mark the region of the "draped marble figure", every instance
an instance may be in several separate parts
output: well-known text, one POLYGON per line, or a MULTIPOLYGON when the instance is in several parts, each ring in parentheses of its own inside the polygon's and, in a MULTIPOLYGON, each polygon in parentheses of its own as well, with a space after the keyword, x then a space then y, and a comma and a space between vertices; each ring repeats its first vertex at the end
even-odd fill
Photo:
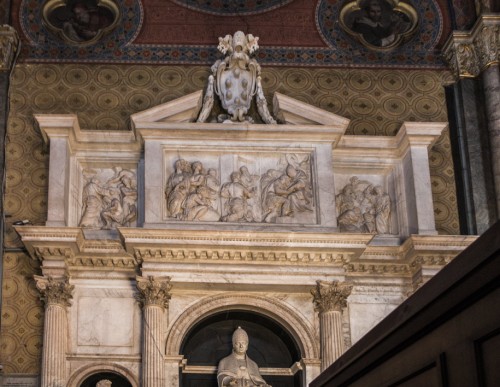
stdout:
POLYGON ((219 363, 217 377, 219 387, 249 387, 253 386, 264 387, 271 387, 264 380, 260 374, 259 369, 256 363, 248 357, 246 353, 248 348, 249 340, 247 333, 239 326, 233 334, 232 338, 233 350, 230 355, 222 359, 219 363))

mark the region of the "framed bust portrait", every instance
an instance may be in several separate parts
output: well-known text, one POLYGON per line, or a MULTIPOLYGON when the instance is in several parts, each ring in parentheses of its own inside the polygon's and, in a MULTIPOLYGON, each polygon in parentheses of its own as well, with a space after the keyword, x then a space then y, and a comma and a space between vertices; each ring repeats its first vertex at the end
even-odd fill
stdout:
POLYGON ((43 12, 43 18, 44 22, 49 29, 69 44, 84 45, 93 44, 116 27, 119 17, 119 9, 113 0, 50 0, 44 5, 43 12))
POLYGON ((390 50, 402 44, 410 38, 415 31, 418 24, 418 18, 416 10, 410 5, 404 2, 397 0, 357 0, 346 3, 342 8, 340 12, 339 21, 342 28, 362 44, 367 47, 373 50, 390 50))

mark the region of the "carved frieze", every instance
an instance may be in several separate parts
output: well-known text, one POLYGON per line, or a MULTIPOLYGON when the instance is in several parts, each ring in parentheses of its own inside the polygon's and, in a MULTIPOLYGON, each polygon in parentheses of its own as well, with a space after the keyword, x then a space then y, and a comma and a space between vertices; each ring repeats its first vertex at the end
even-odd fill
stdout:
POLYGON ((170 277, 156 277, 150 276, 146 278, 137 276, 136 279, 136 284, 138 291, 139 289, 138 299, 144 307, 152 305, 159 306, 163 308, 167 308, 171 296, 170 291, 172 287, 170 281, 170 277))
POLYGON ((481 15, 472 30, 463 32, 455 31, 445 45, 443 50, 445 59, 448 63, 455 76, 462 78, 478 76, 482 70, 492 65, 498 64, 500 60, 500 17, 497 15, 481 15))
POLYGON ((384 192, 381 186, 375 186, 369 182, 364 180, 360 180, 357 176, 353 176, 336 197, 337 220, 341 232, 353 232, 385 234, 390 234, 391 199, 388 194, 384 192))
POLYGON ((108 169, 100 170, 86 170, 83 172, 84 182, 82 193, 82 214, 79 222, 79 226, 87 228, 102 229, 111 229, 120 226, 129 226, 134 225, 137 218, 137 182, 136 173, 130 170, 117 167, 112 170, 108 169))
POLYGON ((209 77, 203 105, 198 117, 197 122, 205 122, 209 117, 214 103, 215 95, 219 97, 223 108, 230 114, 222 114, 216 119, 220 122, 254 122, 253 118, 248 115, 252 101, 255 95, 257 109, 262 120, 268 124, 275 124, 276 122, 269 112, 266 99, 262 90, 261 77, 261 67, 255 59, 251 58, 259 48, 258 43, 259 38, 249 34, 245 35, 242 31, 238 31, 232 36, 227 34, 224 38, 219 37, 218 50, 226 57, 222 60, 217 60, 212 67, 212 73, 209 77))
POLYGON ((344 282, 334 281, 331 282, 327 281, 318 281, 316 283, 316 288, 312 289, 311 293, 313 296, 313 301, 315 308, 315 310, 321 313, 332 311, 340 311, 347 306, 347 299, 352 291, 353 285, 344 282))
MULTIPOLYGON (((245 164, 234 170, 225 169, 222 173, 213 168, 205 169, 205 162, 197 161, 191 162, 181 158, 174 161, 174 170, 168 177, 165 190, 167 215, 169 219, 188 221, 232 222, 245 223, 253 222, 272 223, 294 223, 312 222, 315 207, 310 159, 310 154, 301 155, 295 154, 278 155, 274 154, 261 157, 257 160, 252 160, 252 172, 245 164), (221 185, 218 178, 219 175, 228 176, 228 180, 221 185)), ((220 159, 209 160, 212 165, 220 165, 220 159)))
POLYGON ((281 264, 286 263, 290 265, 294 264, 298 265, 305 264, 335 264, 339 266, 343 264, 350 254, 317 252, 312 253, 300 251, 300 252, 289 251, 269 250, 265 251, 259 250, 254 251, 242 250, 232 250, 224 249, 220 250, 212 249, 202 249, 198 250, 190 249, 155 249, 145 248, 143 249, 136 249, 134 253, 138 262, 149 261, 153 260, 160 261, 209 262, 219 261, 228 262, 256 262, 281 264))
POLYGON ((18 49, 19 43, 19 39, 17 33, 14 28, 8 25, 0 25, 0 71, 10 71, 12 66, 18 49))
POLYGON ((49 276, 50 277, 39 276, 35 275, 34 277, 36 284, 37 289, 41 292, 41 299, 45 302, 46 306, 53 304, 57 305, 66 306, 71 306, 72 293, 74 289, 74 285, 70 285, 68 278, 59 279, 55 279, 49 276))

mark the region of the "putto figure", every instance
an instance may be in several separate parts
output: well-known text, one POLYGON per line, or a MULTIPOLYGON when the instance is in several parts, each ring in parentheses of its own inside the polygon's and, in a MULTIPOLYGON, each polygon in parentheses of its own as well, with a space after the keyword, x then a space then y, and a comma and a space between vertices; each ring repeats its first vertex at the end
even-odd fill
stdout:
POLYGON ((252 118, 247 115, 255 95, 257 109, 263 121, 268 124, 275 124, 276 122, 269 112, 262 88, 261 79, 261 68, 257 61, 250 57, 259 49, 258 42, 259 38, 252 35, 238 31, 232 36, 227 34, 224 38, 219 37, 218 50, 227 56, 222 60, 216 61, 212 67, 212 74, 209 78, 202 108, 196 121, 203 122, 208 119, 214 103, 214 93, 219 96, 222 106, 229 114, 221 114, 218 118, 218 122, 240 122, 244 121, 253 122, 252 118))
POLYGON ((248 357, 246 353, 248 348, 249 340, 247 333, 239 326, 233 334, 232 338, 233 350, 231 354, 220 361, 218 368, 217 379, 219 387, 250 387, 254 386, 263 387, 271 387, 264 380, 260 374, 259 369, 256 363, 248 357))

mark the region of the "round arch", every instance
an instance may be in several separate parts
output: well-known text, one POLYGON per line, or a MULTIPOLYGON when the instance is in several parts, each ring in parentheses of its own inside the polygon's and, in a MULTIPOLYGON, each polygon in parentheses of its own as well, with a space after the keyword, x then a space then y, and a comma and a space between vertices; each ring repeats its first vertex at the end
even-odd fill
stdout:
POLYGON ((278 300, 271 299, 261 296, 246 294, 237 294, 231 293, 212 296, 203 299, 192 305, 181 314, 174 323, 167 339, 165 351, 166 355, 173 356, 179 355, 183 341, 192 326, 209 316, 223 311, 234 310, 244 310, 262 314, 275 321, 285 329, 295 340, 301 352, 302 358, 315 359, 319 358, 319 350, 314 338, 311 327, 293 310, 278 300))
POLYGON ((100 364, 95 364, 84 366, 76 370, 70 378, 69 378, 67 386, 70 387, 78 387, 90 376, 97 373, 103 373, 108 372, 115 373, 127 379, 132 386, 133 387, 139 387, 139 384, 137 380, 135 375, 130 371, 130 369, 120 365, 112 363, 98 363, 100 364))

